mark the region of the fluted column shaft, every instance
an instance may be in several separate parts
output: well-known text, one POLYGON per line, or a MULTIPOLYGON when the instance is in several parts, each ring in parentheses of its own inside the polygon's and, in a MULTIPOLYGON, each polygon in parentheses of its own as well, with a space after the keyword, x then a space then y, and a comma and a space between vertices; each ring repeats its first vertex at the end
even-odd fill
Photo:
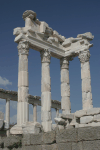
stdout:
POLYGON ((48 50, 45 50, 41 51, 41 59, 42 67, 41 71, 42 69, 42 73, 41 88, 41 116, 42 124, 44 131, 44 132, 51 131, 51 126, 52 122, 51 117, 51 87, 50 72, 50 60, 51 56, 49 51, 48 50))
POLYGON ((91 86, 91 82, 90 69, 90 65, 89 61, 90 57, 90 53, 89 50, 85 50, 87 51, 80 52, 79 57, 79 58, 81 65, 81 73, 82 87, 82 97, 83 109, 85 110, 89 109, 93 107, 92 100, 91 86))
POLYGON ((60 59, 61 71, 61 103, 62 113, 65 114, 69 114, 71 111, 70 96, 70 90, 69 75, 69 62, 68 58, 64 58, 66 57, 60 59))
POLYGON ((29 108, 28 99, 29 84, 28 77, 28 60, 29 46, 27 41, 20 41, 18 45, 19 61, 18 79, 18 100, 17 115, 17 125, 21 126, 21 125, 29 120, 29 110, 28 106, 29 108))
POLYGON ((37 122, 37 104, 33 104, 33 121, 36 122, 37 122))
MULTIPOLYGON (((6 128, 9 129, 10 121, 10 99, 8 97, 6 100, 6 111, 5 116, 6 124, 6 128)), ((10 133, 10 131, 8 130, 6 131, 7 137, 8 137, 10 133)))

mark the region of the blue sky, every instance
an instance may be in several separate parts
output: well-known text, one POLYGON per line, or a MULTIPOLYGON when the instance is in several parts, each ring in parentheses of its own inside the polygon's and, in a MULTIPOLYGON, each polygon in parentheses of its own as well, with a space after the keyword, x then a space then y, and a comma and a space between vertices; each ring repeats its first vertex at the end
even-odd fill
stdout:
MULTIPOLYGON (((18 77, 18 54, 17 45, 14 41, 13 29, 17 27, 24 27, 25 23, 23 19, 22 20, 22 15, 25 10, 32 10, 37 13, 37 17, 40 21, 44 21, 48 23, 50 27, 58 32, 67 38, 71 37, 75 37, 79 34, 87 32, 91 32, 94 36, 94 40, 92 42, 94 45, 90 50, 91 57, 90 58, 91 83, 92 88, 93 104, 94 107, 100 107, 100 66, 99 68, 100 62, 100 0, 42 0, 4 0, 0 0, 0 58, 0 88, 3 88, 7 90, 12 90, 17 91, 18 89, 17 85, 18 77)), ((69 66, 70 86, 71 97, 70 98, 71 102, 71 106, 72 112, 82 109, 82 104, 81 81, 81 72, 80 63, 77 57, 72 61, 71 61, 69 66)), ((29 54, 29 94, 41 96, 41 64, 40 53, 34 50, 30 49, 29 54)), ((52 99, 55 99, 61 101, 60 82, 60 60, 52 57, 50 67, 51 81, 51 85, 52 99)), ((10 107, 10 112, 11 122, 16 122, 16 117, 17 107, 16 102, 11 102, 10 107)), ((0 110, 5 112, 5 100, 0 100, 0 110)), ((30 120, 32 120, 32 106, 30 106, 30 120)), ((40 107, 38 107, 38 121, 40 121, 40 107)), ((52 109, 53 117, 55 116, 55 111, 56 110, 52 109)))

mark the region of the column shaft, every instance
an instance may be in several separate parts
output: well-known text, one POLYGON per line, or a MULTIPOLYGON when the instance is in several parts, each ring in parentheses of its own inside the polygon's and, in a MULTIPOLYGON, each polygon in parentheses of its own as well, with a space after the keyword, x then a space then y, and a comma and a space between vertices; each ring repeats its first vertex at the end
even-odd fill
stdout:
POLYGON ((68 58, 62 58, 60 59, 61 71, 61 103, 62 113, 65 114, 69 114, 71 111, 70 96, 70 90, 69 75, 69 63, 68 58))
POLYGON ((8 129, 6 133, 7 134, 7 138, 10 134, 9 128, 10 122, 10 99, 6 99, 6 111, 5 115, 6 125, 7 130, 8 129))
POLYGON ((59 109, 56 108, 56 116, 58 119, 59 115, 59 109))
POLYGON ((50 66, 49 68, 50 60, 50 52, 47 50, 43 50, 45 51, 41 51, 41 55, 42 69, 42 73, 41 88, 41 116, 42 124, 44 131, 44 132, 51 131, 51 126, 52 122, 51 117, 51 87, 50 72, 50 66))
POLYGON ((37 105, 35 103, 33 106, 33 121, 36 122, 37 122, 37 105))
POLYGON ((27 41, 23 41, 19 42, 18 48, 19 54, 19 64, 18 79, 18 98, 17 113, 17 124, 20 126, 24 123, 28 121, 29 119, 29 113, 28 94, 29 87, 28 78, 28 58, 29 46, 27 41))
POLYGON ((92 101, 91 85, 91 81, 90 70, 90 65, 89 61, 90 57, 90 53, 89 50, 85 50, 87 51, 84 51, 79 54, 79 58, 81 63, 81 73, 82 87, 82 97, 83 109, 86 110, 92 108, 93 108, 92 101))

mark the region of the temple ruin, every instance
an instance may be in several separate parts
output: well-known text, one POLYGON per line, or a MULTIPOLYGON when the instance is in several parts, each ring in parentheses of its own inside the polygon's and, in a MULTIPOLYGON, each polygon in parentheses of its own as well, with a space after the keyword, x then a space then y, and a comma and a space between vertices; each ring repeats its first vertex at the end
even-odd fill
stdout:
MULTIPOLYGON (((61 35, 56 31, 51 28, 46 22, 38 20, 35 12, 31 10, 28 10, 23 13, 23 18, 25 22, 25 27, 19 27, 15 28, 13 34, 16 36, 14 41, 18 44, 17 48, 18 48, 19 61, 18 78, 18 97, 13 97, 13 101, 15 98, 18 102, 17 109, 17 124, 10 131, 11 134, 22 134, 26 132, 29 133, 38 133, 42 130, 46 132, 53 130, 57 127, 60 129, 71 128, 75 128, 91 126, 100 126, 100 108, 93 108, 92 99, 91 85, 90 66, 89 60, 90 58, 90 53, 89 48, 93 46, 90 42, 94 37, 91 32, 87 32, 83 34, 78 34, 76 38, 71 37, 67 38, 61 35), (79 58, 81 67, 82 92, 82 110, 76 111, 75 113, 71 113, 70 93, 69 70, 69 61, 72 61, 74 57, 78 57, 79 58), (28 56, 30 48, 40 52, 41 62, 41 72, 42 76, 41 81, 41 102, 39 97, 35 97, 29 96, 28 69, 28 56), (57 101, 51 101, 51 87, 50 70, 50 66, 51 57, 54 57, 60 60, 61 76, 61 103, 57 101), (34 109, 34 122, 29 122, 29 108, 28 110, 29 103, 33 105, 34 109), (37 105, 41 105, 41 120, 42 120, 41 124, 37 122, 36 107, 37 105), (55 108, 57 113, 55 120, 56 124, 54 125, 52 124, 51 113, 51 108, 55 108), (62 109, 62 114, 59 114, 59 109, 62 109)), ((7 102, 7 107, 8 107, 11 96, 7 102)))

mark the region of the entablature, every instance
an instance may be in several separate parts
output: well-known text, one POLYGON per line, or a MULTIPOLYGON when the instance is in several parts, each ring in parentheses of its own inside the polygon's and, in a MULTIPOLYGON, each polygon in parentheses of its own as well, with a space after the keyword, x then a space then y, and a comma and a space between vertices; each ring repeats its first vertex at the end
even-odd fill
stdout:
POLYGON ((73 53, 75 57, 76 56, 78 55, 80 51, 88 50, 94 44, 90 44, 90 41, 93 40, 94 36, 89 32, 82 34, 78 34, 76 38, 70 37, 71 38, 67 38, 61 35, 56 31, 51 28, 46 22, 40 21, 36 18, 36 14, 34 11, 28 10, 23 13, 23 18, 25 21, 25 27, 20 28, 20 27, 14 29, 14 30, 13 34, 16 36, 14 41, 17 43, 19 43, 20 40, 26 40, 29 42, 30 48, 34 49, 35 50, 40 51, 44 49, 49 49, 50 53, 51 51, 51 56, 58 58, 64 57, 68 57, 73 55, 73 53))

